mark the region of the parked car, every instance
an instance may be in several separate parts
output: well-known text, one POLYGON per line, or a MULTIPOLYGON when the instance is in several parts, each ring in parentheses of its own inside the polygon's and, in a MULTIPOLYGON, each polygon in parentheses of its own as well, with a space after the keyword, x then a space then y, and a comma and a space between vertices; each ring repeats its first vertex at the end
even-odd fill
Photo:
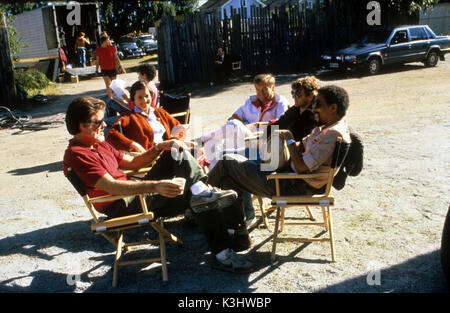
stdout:
POLYGON ((116 48, 116 52, 120 60, 124 59, 124 57, 123 53, 120 48, 118 44, 113 41, 111 41, 112 45, 116 48))
POLYGON ((157 42, 152 35, 141 35, 143 36, 139 36, 137 40, 137 45, 147 54, 153 53, 157 52, 158 48, 158 46, 157 42))
POLYGON ((428 25, 414 25, 412 26, 404 26, 389 28, 374 28, 365 33, 362 38, 355 43, 345 48, 334 51, 328 51, 321 55, 322 65, 323 69, 342 70, 354 70, 358 68, 364 68, 371 74, 376 74, 380 72, 381 67, 390 64, 399 63, 422 62, 427 66, 432 67, 438 64, 439 59, 445 60, 445 54, 450 52, 450 36, 439 36, 435 35, 428 25))
POLYGON ((138 47, 135 41, 135 39, 128 37, 121 37, 119 41, 118 49, 118 53, 119 59, 122 55, 122 59, 139 57, 141 58, 146 55, 145 54, 142 50, 142 49, 138 47))

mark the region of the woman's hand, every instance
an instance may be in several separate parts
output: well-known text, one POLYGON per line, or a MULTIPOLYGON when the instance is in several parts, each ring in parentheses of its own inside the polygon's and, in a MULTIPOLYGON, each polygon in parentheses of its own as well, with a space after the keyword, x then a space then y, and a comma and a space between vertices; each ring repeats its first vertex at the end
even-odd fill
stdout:
POLYGON ((186 140, 187 131, 187 127, 181 124, 179 125, 175 125, 177 126, 173 127, 171 133, 172 133, 172 137, 174 137, 180 140, 186 140))
POLYGON ((133 142, 131 146, 131 150, 134 151, 142 153, 146 152, 146 151, 139 143, 135 142, 133 142))

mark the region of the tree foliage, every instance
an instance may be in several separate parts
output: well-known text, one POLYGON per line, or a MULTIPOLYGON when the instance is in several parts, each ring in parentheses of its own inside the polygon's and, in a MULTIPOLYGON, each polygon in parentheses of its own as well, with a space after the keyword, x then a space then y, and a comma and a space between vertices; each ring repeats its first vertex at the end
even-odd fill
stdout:
POLYGON ((380 4, 383 5, 383 4, 390 8, 395 9, 399 12, 404 13, 411 14, 421 9, 429 9, 439 2, 439 0, 412 0, 414 1, 408 0, 379 0, 380 4))
POLYGON ((147 32, 150 27, 154 27, 156 22, 164 15, 179 15, 194 11, 198 6, 198 0, 153 1, 136 0, 128 1, 113 1, 112 0, 99 2, 100 11, 102 23, 102 29, 106 30, 112 37, 116 39, 131 32, 147 32))

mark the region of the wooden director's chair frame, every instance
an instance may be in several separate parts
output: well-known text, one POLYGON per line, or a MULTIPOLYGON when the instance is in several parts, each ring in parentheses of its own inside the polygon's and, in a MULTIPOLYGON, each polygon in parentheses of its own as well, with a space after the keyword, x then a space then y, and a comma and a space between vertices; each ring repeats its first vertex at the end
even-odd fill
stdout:
POLYGON ((271 256, 271 260, 275 262, 276 256, 276 247, 278 242, 329 242, 330 244, 332 262, 336 262, 334 243, 332 217, 332 208, 334 205, 334 196, 330 195, 334 177, 342 164, 348 152, 350 145, 343 142, 341 137, 338 137, 334 150, 330 167, 326 172, 306 174, 288 173, 275 173, 268 176, 267 179, 275 179, 276 195, 271 198, 271 206, 267 210, 261 209, 263 219, 266 219, 266 212, 272 210, 276 210, 275 224, 273 234, 273 242, 271 256), (323 194, 305 195, 285 196, 281 195, 280 184, 280 180, 285 179, 295 179, 316 178, 318 177, 327 177, 327 183, 323 194), (328 237, 323 238, 309 237, 305 238, 297 237, 283 237, 279 236, 284 229, 284 225, 317 226, 324 227, 325 231, 328 232, 328 237), (288 207, 305 207, 309 216, 310 222, 296 222, 286 221, 285 210, 288 207), (321 208, 323 219, 322 221, 316 221, 311 212, 309 206, 316 206, 321 208))
MULTIPOLYGON (((269 223, 267 215, 269 212, 276 211, 275 224, 273 232, 273 242, 271 256, 271 260, 275 262, 276 254, 276 245, 280 242, 330 242, 332 263, 336 261, 334 248, 334 244, 332 224, 332 213, 331 209, 334 205, 334 197, 330 194, 333 183, 334 176, 344 162, 350 147, 348 143, 343 143, 342 138, 338 137, 334 150, 330 167, 326 172, 306 174, 290 173, 274 173, 267 176, 267 179, 275 179, 276 195, 271 198, 271 206, 264 208, 262 196, 252 196, 258 200, 261 214, 261 218, 264 225, 269 231, 269 223), (323 194, 290 196, 285 196, 281 195, 280 184, 280 180, 285 179, 295 179, 316 178, 318 177, 327 177, 327 183, 323 194), (329 235, 327 238, 291 238, 278 236, 283 231, 285 225, 316 226, 322 226, 329 235), (285 210, 288 207, 305 207, 310 222, 296 222, 286 221, 285 210), (322 221, 316 221, 310 209, 313 206, 321 207, 323 219, 322 221)), ((259 140, 262 132, 257 132, 254 137, 245 138, 247 140, 259 140)))
MULTIPOLYGON (((104 237, 116 247, 115 260, 112 286, 116 287, 118 283, 119 266, 122 266, 160 262, 162 266, 162 275, 163 283, 168 283, 167 259, 165 242, 173 242, 183 246, 183 242, 164 228, 164 218, 155 219, 154 212, 149 211, 143 194, 139 194, 142 209, 142 213, 104 220, 100 218, 94 207, 94 203, 117 200, 136 195, 121 195, 103 196, 92 198, 89 197, 82 182, 70 167, 67 167, 68 172, 66 176, 83 199, 93 218, 93 222, 90 229, 96 234, 100 234, 104 237), (132 261, 120 261, 123 255, 123 251, 128 252, 130 247, 134 246, 149 245, 147 244, 160 245, 160 257, 154 258, 134 260, 132 261), (139 227, 149 225, 158 232, 158 240, 150 240, 138 242, 125 243, 123 239, 124 230, 139 227), (112 235, 116 232, 116 236, 112 235)), ((149 170, 148 168, 138 171, 128 171, 127 175, 137 175, 149 170)))

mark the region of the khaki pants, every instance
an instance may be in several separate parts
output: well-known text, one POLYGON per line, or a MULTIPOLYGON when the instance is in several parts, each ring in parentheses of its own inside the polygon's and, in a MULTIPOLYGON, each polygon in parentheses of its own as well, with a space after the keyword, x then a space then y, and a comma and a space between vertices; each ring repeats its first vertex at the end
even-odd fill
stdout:
MULTIPOLYGON (((248 192, 258 196, 269 197, 276 195, 275 180, 267 180, 267 176, 273 172, 262 171, 259 163, 248 160, 243 160, 232 155, 227 155, 224 159, 219 161, 213 169, 208 174, 208 183, 223 189, 233 189, 239 193, 248 192)), ((312 187, 303 180, 299 179, 294 179, 288 180, 280 180, 280 191, 282 195, 288 195, 311 194, 322 192, 322 189, 316 189, 312 187)), ((286 172, 290 171, 286 167, 286 172)))
MULTIPOLYGON (((172 156, 170 151, 165 151, 145 177, 146 180, 153 180, 170 179, 176 177, 182 177, 186 178, 185 190, 183 194, 174 198, 167 198, 157 194, 147 194, 146 201, 150 210, 154 212, 157 217, 169 217, 183 214, 186 208, 190 207, 190 200, 192 196, 190 188, 194 183, 200 180, 206 182, 207 178, 202 169, 198 164, 195 158, 187 151, 182 151, 182 157, 175 160, 172 156)), ((203 233, 212 253, 216 254, 232 245, 226 228, 238 228, 242 225, 245 225, 242 209, 236 206, 231 206, 220 211, 214 210, 193 214, 200 229, 203 233)), ((105 209, 105 214, 110 218, 138 213, 142 211, 140 204, 139 197, 135 196, 124 199, 118 200, 113 203, 105 209)))

